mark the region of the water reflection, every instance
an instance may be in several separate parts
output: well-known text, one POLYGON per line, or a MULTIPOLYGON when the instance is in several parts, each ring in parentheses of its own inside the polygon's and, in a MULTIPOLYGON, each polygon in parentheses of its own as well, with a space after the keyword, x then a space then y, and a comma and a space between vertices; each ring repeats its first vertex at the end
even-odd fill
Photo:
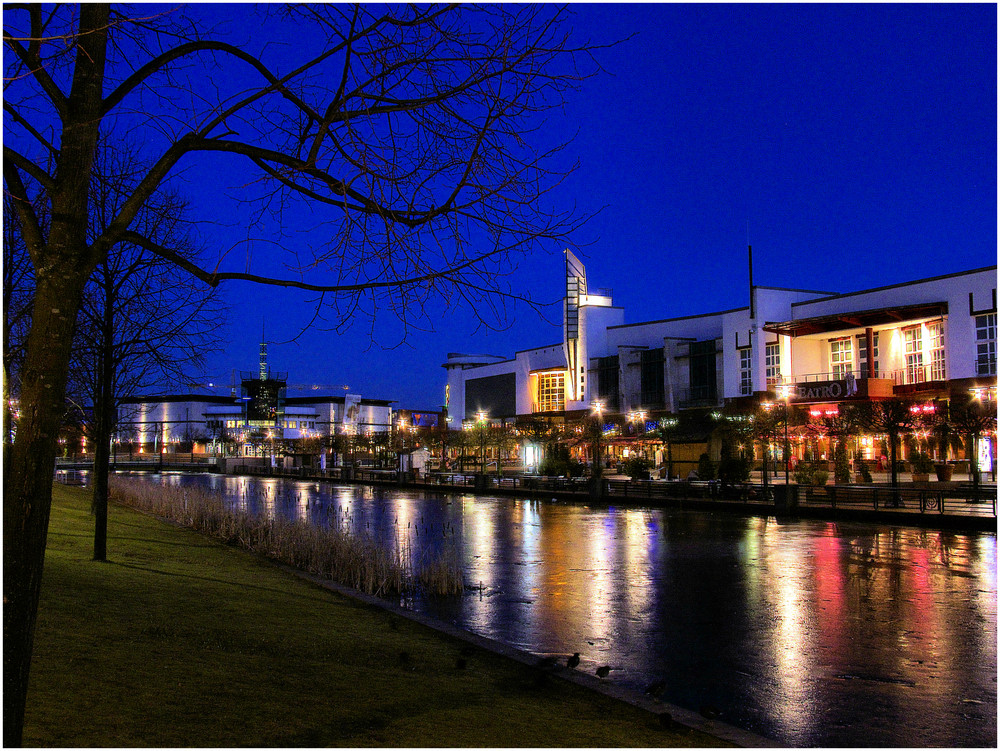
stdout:
POLYGON ((201 483, 254 510, 370 534, 399 548, 411 561, 450 549, 460 556, 469 590, 460 598, 418 598, 411 606, 467 629, 542 654, 581 654, 581 671, 609 664, 613 681, 641 689, 658 680, 666 684, 662 699, 695 709, 707 704, 719 708, 724 720, 796 746, 996 746, 996 536, 818 521, 781 522, 768 518, 562 504, 518 499, 425 495, 419 493, 248 478, 172 476, 162 482, 201 483))

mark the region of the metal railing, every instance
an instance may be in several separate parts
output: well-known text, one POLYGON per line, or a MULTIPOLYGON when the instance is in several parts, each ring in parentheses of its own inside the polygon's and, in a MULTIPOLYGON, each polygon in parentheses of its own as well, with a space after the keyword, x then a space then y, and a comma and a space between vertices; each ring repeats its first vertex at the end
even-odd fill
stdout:
POLYGON ((911 366, 891 371, 889 376, 897 386, 906 385, 936 384, 947 379, 946 371, 943 365, 930 365, 911 366))
MULTIPOLYGON (((938 487, 917 487, 878 485, 832 485, 820 486, 798 485, 764 485, 751 482, 724 484, 719 481, 677 480, 632 480, 615 478, 604 480, 604 497, 648 503, 695 501, 741 504, 750 508, 757 506, 762 511, 775 509, 782 502, 779 496, 787 492, 792 506, 803 509, 858 510, 891 514, 896 522, 904 515, 939 515, 991 518, 997 518, 997 492, 995 484, 948 483, 938 487)), ((501 476, 471 472, 435 472, 427 473, 388 469, 352 469, 348 467, 336 467, 325 470, 305 467, 295 469, 236 466, 236 473, 279 477, 321 479, 369 484, 385 484, 445 489, 474 490, 481 493, 504 492, 583 498, 591 498, 591 477, 570 478, 523 475, 501 476)))
POLYGON ((679 407, 683 408, 696 407, 720 406, 719 392, 715 387, 708 386, 683 389, 678 389, 677 394, 679 407))

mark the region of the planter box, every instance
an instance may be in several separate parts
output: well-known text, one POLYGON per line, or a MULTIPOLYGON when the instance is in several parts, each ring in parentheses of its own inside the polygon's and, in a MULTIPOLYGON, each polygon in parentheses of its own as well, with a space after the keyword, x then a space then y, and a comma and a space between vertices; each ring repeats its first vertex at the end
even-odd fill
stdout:
POLYGON ((947 482, 951 480, 953 474, 954 468, 952 465, 944 464, 935 465, 935 471, 938 481, 943 482, 947 482))
POLYGON ((929 474, 925 473, 921 473, 914 472, 912 475, 912 481, 918 483, 927 483, 929 480, 929 474))

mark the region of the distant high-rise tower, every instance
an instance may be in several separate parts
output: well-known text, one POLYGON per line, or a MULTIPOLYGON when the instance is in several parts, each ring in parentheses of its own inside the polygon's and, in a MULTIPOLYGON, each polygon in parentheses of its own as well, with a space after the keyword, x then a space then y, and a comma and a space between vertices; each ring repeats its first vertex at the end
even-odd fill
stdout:
POLYGON ((243 423, 253 428, 278 428, 284 412, 284 402, 286 391, 287 373, 271 373, 267 363, 267 344, 264 338, 264 326, 262 321, 262 339, 259 352, 259 372, 257 378, 250 372, 241 372, 242 390, 242 401, 245 411, 243 423))
POLYGON ((264 334, 264 321, 262 318, 262 335, 260 344, 259 355, 260 380, 263 381, 267 380, 268 375, 267 358, 267 345, 264 334))

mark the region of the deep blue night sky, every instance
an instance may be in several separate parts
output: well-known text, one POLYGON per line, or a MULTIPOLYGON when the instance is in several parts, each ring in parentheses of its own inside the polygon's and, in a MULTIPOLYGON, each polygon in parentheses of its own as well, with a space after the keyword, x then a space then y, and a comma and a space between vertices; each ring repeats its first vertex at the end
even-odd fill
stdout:
MULTIPOLYGON (((562 187, 559 200, 597 214, 578 239, 591 286, 611 288, 629 323, 708 312, 748 304, 747 238, 753 245, 755 283, 774 286, 851 291, 991 265, 997 258, 996 6, 992 5, 626 5, 576 5, 572 31, 579 39, 603 42, 635 36, 599 56, 607 73, 585 82, 549 126, 553 141, 576 136, 566 158, 580 161, 580 168, 562 187)), ((518 310, 514 327, 501 333, 479 331, 465 315, 452 313, 436 322, 436 333, 411 333, 405 344, 390 350, 401 334, 390 324, 376 330, 378 343, 372 345, 367 325, 340 335, 315 331, 284 345, 311 316, 299 295, 273 293, 241 283, 227 290, 232 307, 228 349, 209 364, 209 377, 228 383, 231 368, 255 369, 264 302, 272 368, 288 372, 291 383, 345 384, 364 396, 396 400, 405 408, 435 408, 443 403, 444 361, 449 351, 503 354, 560 341, 560 308, 551 307, 546 324, 530 309, 518 310)), ((553 247, 551 254, 521 261, 516 280, 539 300, 557 302, 562 288, 562 247, 553 247)))

